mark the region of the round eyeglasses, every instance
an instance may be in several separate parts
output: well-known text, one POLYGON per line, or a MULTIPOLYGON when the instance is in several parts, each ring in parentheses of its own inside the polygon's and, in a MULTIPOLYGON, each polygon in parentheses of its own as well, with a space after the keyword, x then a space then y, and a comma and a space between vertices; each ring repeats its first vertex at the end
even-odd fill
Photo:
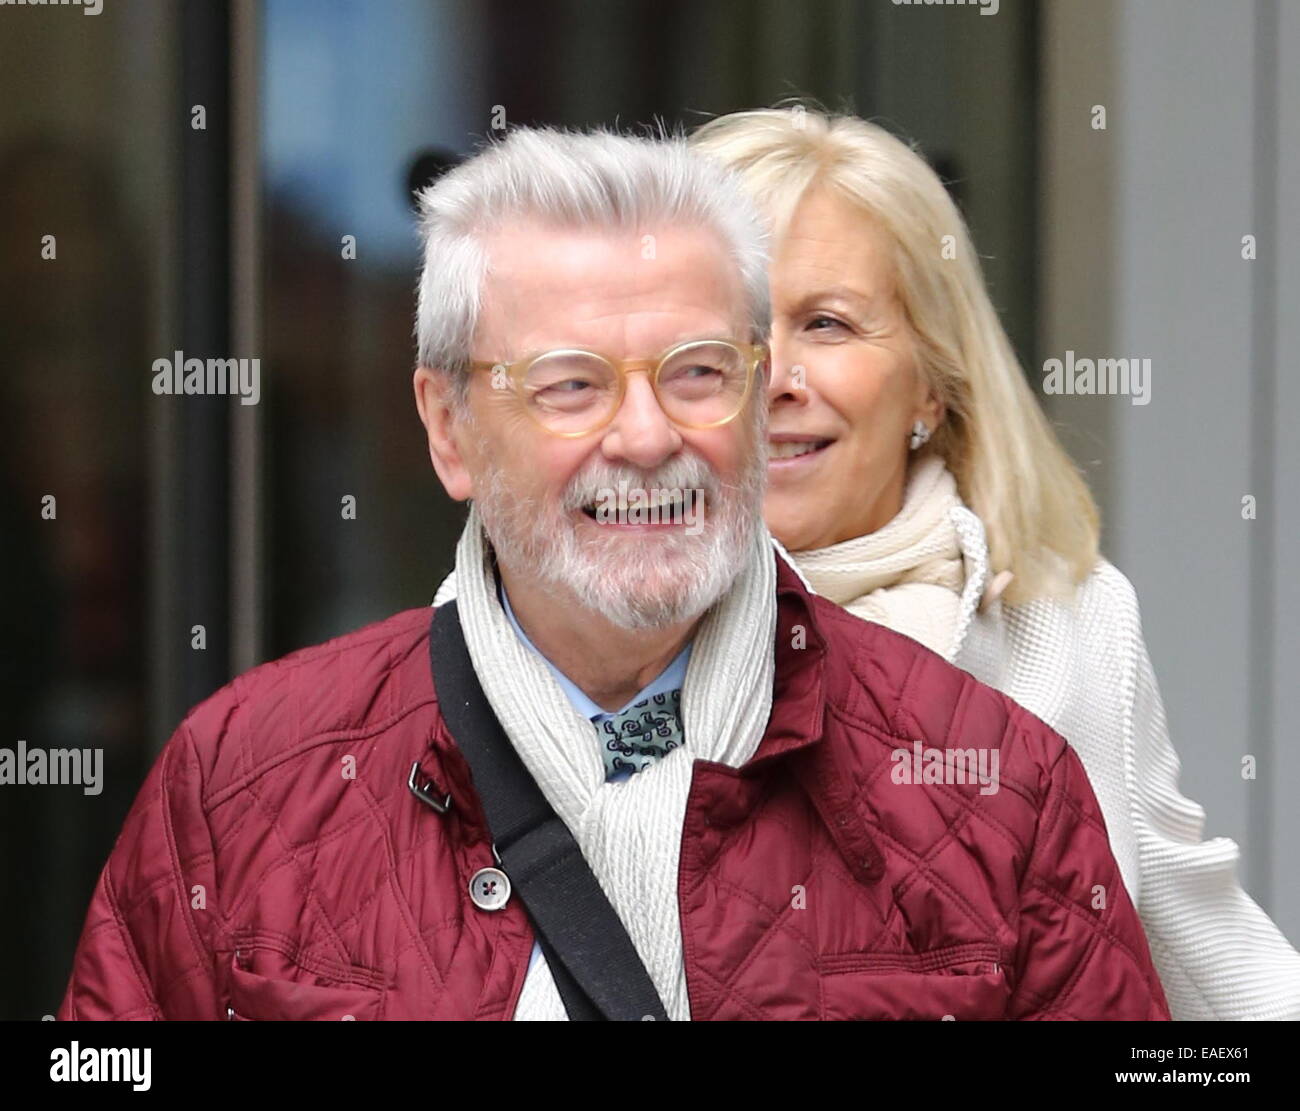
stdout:
POLYGON ((493 371, 493 388, 512 389, 531 418, 552 434, 574 438, 596 432, 612 421, 625 395, 627 373, 640 370, 649 374, 651 387, 666 416, 678 425, 698 430, 724 425, 740 414, 751 391, 758 366, 766 364, 768 352, 765 345, 744 344, 726 340, 694 340, 673 346, 655 359, 616 359, 585 348, 555 349, 510 363, 471 361, 470 369, 493 371))

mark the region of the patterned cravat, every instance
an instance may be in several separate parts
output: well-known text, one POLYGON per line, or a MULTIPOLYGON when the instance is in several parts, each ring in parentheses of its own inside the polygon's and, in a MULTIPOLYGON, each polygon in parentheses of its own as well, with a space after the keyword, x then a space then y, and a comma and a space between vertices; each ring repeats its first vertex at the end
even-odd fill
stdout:
POLYGON ((614 716, 595 724, 602 744, 607 778, 628 769, 635 774, 683 743, 683 732, 680 714, 680 688, 637 702, 614 716))

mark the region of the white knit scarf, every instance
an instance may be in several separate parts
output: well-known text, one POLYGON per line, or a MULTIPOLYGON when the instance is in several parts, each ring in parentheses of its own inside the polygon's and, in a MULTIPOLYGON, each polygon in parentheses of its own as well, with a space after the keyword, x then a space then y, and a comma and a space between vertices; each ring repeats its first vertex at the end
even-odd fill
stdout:
MULTIPOLYGON (((682 696, 684 745, 624 782, 608 782, 594 725, 574 709, 543 662, 518 639, 498 601, 488 545, 477 509, 473 506, 457 550, 455 580, 459 615, 474 668, 493 711, 550 804, 572 832, 600 884, 617 911, 672 1020, 690 1019, 678 903, 679 848, 694 759, 739 767, 753 755, 767 726, 772 699, 776 613, 774 555, 765 528, 756 528, 750 556, 729 591, 705 615, 696 631, 682 696)), ((525 979, 515 1019, 563 1020, 568 1017, 544 958, 539 958, 525 979)))
POLYGON ((953 476, 938 456, 920 459, 909 474, 902 509, 893 519, 877 531, 821 549, 789 553, 790 557, 815 591, 858 616, 904 633, 944 656, 951 647, 960 610, 960 594, 965 580, 961 552, 950 510, 962 505, 953 476))

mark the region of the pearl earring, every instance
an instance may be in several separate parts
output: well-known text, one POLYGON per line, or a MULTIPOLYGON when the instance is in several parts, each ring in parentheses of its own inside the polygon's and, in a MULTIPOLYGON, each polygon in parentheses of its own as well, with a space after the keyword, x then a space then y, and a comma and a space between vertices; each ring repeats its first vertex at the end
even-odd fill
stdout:
POLYGON ((930 430, 924 422, 918 419, 915 423, 911 432, 910 439, 910 450, 914 451, 918 449, 928 441, 931 435, 930 430))

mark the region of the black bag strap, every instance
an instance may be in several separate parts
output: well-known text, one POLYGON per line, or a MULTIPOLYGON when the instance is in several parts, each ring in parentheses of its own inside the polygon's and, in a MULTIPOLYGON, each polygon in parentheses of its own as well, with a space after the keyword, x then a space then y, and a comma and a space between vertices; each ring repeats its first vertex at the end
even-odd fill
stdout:
POLYGON ((431 666, 440 712, 469 766, 503 870, 520 895, 570 1019, 577 1020, 667 1020, 666 1010, 625 928, 585 860, 571 832, 550 806, 494 715, 480 685, 465 642, 454 600, 435 608, 430 631, 431 666))

